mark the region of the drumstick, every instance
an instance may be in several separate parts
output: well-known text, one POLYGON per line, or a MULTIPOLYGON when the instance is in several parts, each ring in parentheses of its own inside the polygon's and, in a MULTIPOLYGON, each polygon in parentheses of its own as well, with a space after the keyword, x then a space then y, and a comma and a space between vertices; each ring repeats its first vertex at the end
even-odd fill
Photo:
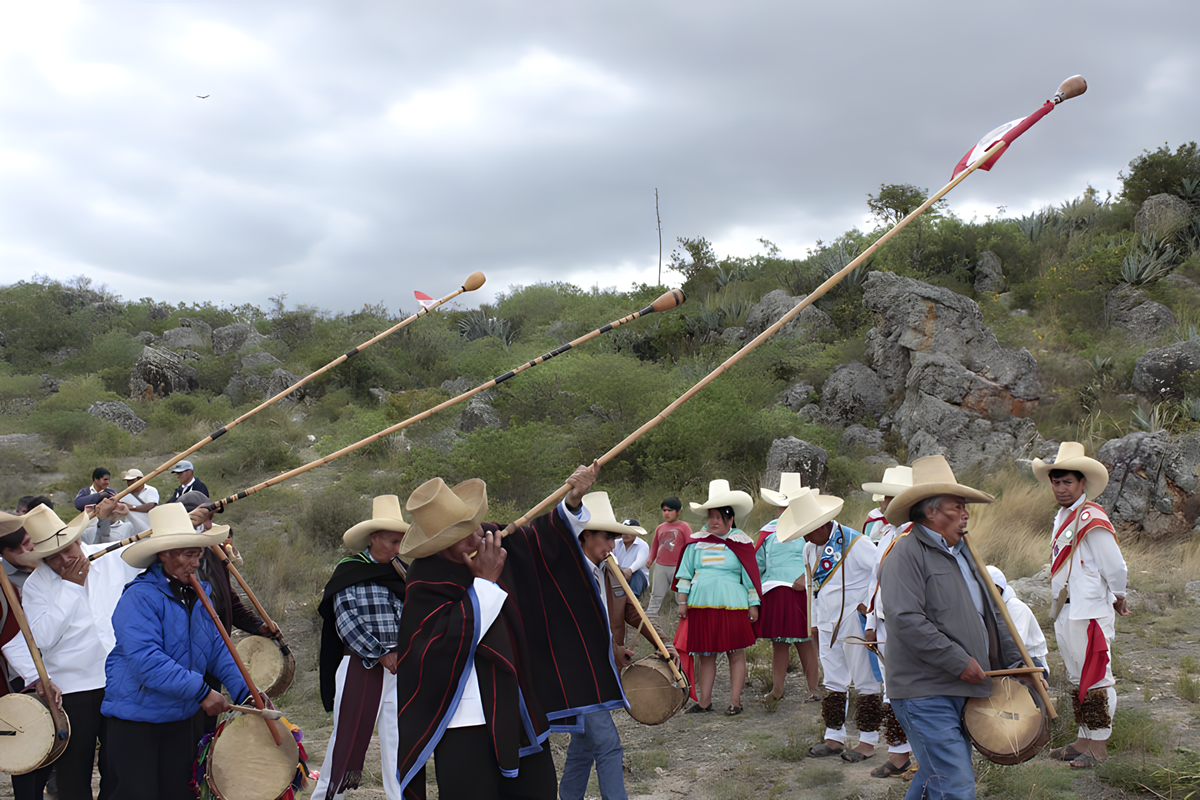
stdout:
MULTIPOLYGON (((1035 666, 1018 632, 999 590, 989 576, 983 579, 993 603, 997 606, 1027 668, 1033 669, 1035 666)), ((1045 687, 1041 681, 1032 681, 1035 689, 1041 697, 1051 720, 1057 719, 1057 713, 1045 687)), ((967 534, 963 533, 962 539, 965 543, 975 565, 976 571, 981 577, 988 575, 967 534)), ((1035 670, 1040 672, 1041 668, 1035 670)))
MULTIPOLYGON (((212 619, 235 664, 241 673, 256 707, 261 710, 266 707, 247 669, 219 618, 201 584, 193 573, 188 575, 188 581, 197 595, 212 619)), ((282 739, 270 720, 264 719, 277 746, 282 745, 282 739)))
POLYGON ((288 647, 284 641, 282 632, 278 625, 271 619, 243 577, 233 564, 221 545, 213 545, 209 548, 217 554, 231 575, 233 575, 244 590, 262 619, 274 633, 274 638, 276 638, 281 652, 286 655, 290 652, 288 647))
POLYGON ((24 637, 40 680, 47 695, 47 703, 56 731, 57 740, 68 741, 69 735, 68 727, 61 715, 62 713, 51 695, 50 682, 38 647, 35 642, 14 588, 5 570, 0 567, 0 583, 12 614, 13 614, 24 637))
POLYGON ((1033 667, 1028 667, 1008 669, 985 671, 985 676, 994 677, 1042 673, 1044 668, 1035 666, 1033 667))
POLYGON ((632 591, 614 557, 610 553, 606 560, 611 572, 616 578, 625 592, 628 599, 634 606, 642 620, 642 624, 649 630, 652 640, 661 654, 668 662, 677 682, 687 685, 687 681, 677 666, 655 628, 646 615, 638 599, 632 591))
POLYGON ((259 708, 248 706, 231 704, 230 708, 245 714, 257 715, 261 717, 265 720, 278 720, 282 718, 282 712, 274 709, 259 708))

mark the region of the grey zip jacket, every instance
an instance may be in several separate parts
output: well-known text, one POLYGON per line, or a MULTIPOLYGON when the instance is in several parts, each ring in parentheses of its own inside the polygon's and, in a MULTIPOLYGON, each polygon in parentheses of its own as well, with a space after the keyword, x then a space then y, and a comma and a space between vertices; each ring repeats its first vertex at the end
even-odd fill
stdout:
POLYGON ((972 573, 980 585, 984 599, 983 627, 962 573, 953 555, 945 551, 933 533, 918 523, 913 525, 911 533, 898 541, 880 567, 880 585, 887 614, 886 687, 891 698, 913 698, 935 696, 988 697, 992 692, 991 678, 977 685, 959 678, 972 656, 985 671, 1023 666, 1023 662, 1001 615, 996 612, 985 584, 968 555, 972 573))

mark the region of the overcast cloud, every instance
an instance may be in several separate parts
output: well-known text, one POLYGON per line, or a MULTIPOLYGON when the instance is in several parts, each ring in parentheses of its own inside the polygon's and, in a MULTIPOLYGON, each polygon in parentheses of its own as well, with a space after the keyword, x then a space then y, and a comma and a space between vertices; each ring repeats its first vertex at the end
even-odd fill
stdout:
POLYGON ((4 1, 0 2, 0 282, 87 274, 126 298, 264 304, 271 295, 339 311, 378 301, 413 310, 413 289, 442 297, 478 268, 489 280, 469 306, 513 285, 553 280, 620 288, 658 280, 654 190, 660 194, 664 266, 677 236, 707 236, 721 255, 753 255, 765 236, 791 257, 866 220, 865 196, 884 182, 940 187, 959 158, 990 128, 1035 110, 1072 73, 1088 78, 1089 93, 1063 105, 1022 138, 991 173, 974 174, 947 198, 958 215, 1019 214, 1076 196, 1088 185, 1117 192, 1117 175, 1140 150, 1199 138, 1200 5, 1194 1, 1037 3, 713 2, 562 3, 234 2, 151 3, 4 1))

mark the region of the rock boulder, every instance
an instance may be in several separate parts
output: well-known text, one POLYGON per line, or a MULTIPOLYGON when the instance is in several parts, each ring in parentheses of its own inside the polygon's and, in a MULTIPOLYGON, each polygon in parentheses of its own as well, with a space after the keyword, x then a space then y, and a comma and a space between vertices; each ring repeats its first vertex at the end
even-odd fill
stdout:
POLYGON ((467 404, 466 408, 458 415, 455 424, 455 428, 463 433, 469 433, 484 428, 502 428, 502 421, 490 404, 473 397, 467 404))
POLYGON ((212 330, 212 344, 214 353, 219 356, 237 352, 245 352, 257 349, 265 338, 251 325, 244 323, 237 323, 212 330))
POLYGON ((974 287, 977 295, 985 295, 998 294, 1007 291, 1007 284, 1003 274, 1001 262, 998 256, 990 251, 983 251, 977 257, 975 271, 974 287))
POLYGON ((195 321, 188 318, 180 318, 180 327, 165 331, 162 338, 165 346, 170 349, 177 350, 185 348, 194 350, 211 348, 212 329, 208 324, 201 321, 195 321))
POLYGON ((1135 216, 1134 223, 1135 232, 1142 234, 1150 234, 1162 239, 1169 237, 1190 223, 1191 210, 1186 201, 1175 195, 1163 193, 1151 196, 1145 200, 1135 216))
POLYGON ((146 428, 147 423, 138 417, 134 411, 125 403, 118 401, 99 401, 92 404, 88 410, 89 414, 97 418, 111 423, 133 435, 137 435, 146 428))
POLYGON ((1139 432, 1106 442, 1096 456, 1109 469, 1110 481, 1096 502, 1108 510, 1118 532, 1139 532, 1154 537, 1169 537, 1191 531, 1200 515, 1200 498, 1195 497, 1200 482, 1196 470, 1200 463, 1200 433, 1172 439, 1163 431, 1153 433, 1139 432))
MULTIPOLYGON (((744 333, 744 340, 748 341, 755 338, 798 304, 804 300, 806 296, 790 296, 782 288, 766 294, 748 313, 744 333)), ((820 330, 833 327, 830 317, 824 312, 810 305, 784 326, 773 338, 782 339, 807 339, 820 330)))
POLYGON ((816 388, 806 382, 800 382, 791 385, 776 397, 776 403, 783 405, 793 411, 797 411, 804 406, 810 403, 816 397, 816 388))
POLYGON ((828 453, 822 448, 794 437, 787 437, 773 441, 766 459, 766 470, 761 485, 778 490, 781 472, 795 472, 801 475, 802 485, 807 486, 824 487, 827 475, 828 453))
POLYGON ((1177 324, 1177 318, 1171 310, 1162 304, 1148 300, 1143 291, 1128 285, 1121 285, 1111 291, 1106 300, 1106 311, 1110 326, 1123 330, 1130 341, 1149 341, 1157 338, 1171 329, 1177 324))
POLYGON ((1132 385, 1135 391, 1155 401, 1182 399, 1183 393, 1180 384, 1182 378, 1200 368, 1200 340, 1192 339, 1148 350, 1136 360, 1132 378, 1132 385))
POLYGON ((184 392, 195 390, 199 385, 199 375, 195 368, 186 363, 183 357, 165 348, 149 345, 144 347, 142 354, 133 367, 130 380, 130 391, 132 399, 143 400, 166 396, 174 392, 184 392))
POLYGON ((881 379, 873 370, 857 361, 852 361, 837 368, 823 384, 820 396, 820 404, 827 417, 844 424, 876 419, 883 414, 887 406, 887 392, 881 379))

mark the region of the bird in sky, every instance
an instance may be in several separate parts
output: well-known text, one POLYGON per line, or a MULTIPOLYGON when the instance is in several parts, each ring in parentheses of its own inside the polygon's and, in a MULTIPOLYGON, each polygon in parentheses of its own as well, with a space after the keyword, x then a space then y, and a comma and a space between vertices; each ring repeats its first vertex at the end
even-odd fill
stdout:
POLYGON ((204 95, 202 96, 197 96, 198 99, 206 99, 211 95, 204 95))

